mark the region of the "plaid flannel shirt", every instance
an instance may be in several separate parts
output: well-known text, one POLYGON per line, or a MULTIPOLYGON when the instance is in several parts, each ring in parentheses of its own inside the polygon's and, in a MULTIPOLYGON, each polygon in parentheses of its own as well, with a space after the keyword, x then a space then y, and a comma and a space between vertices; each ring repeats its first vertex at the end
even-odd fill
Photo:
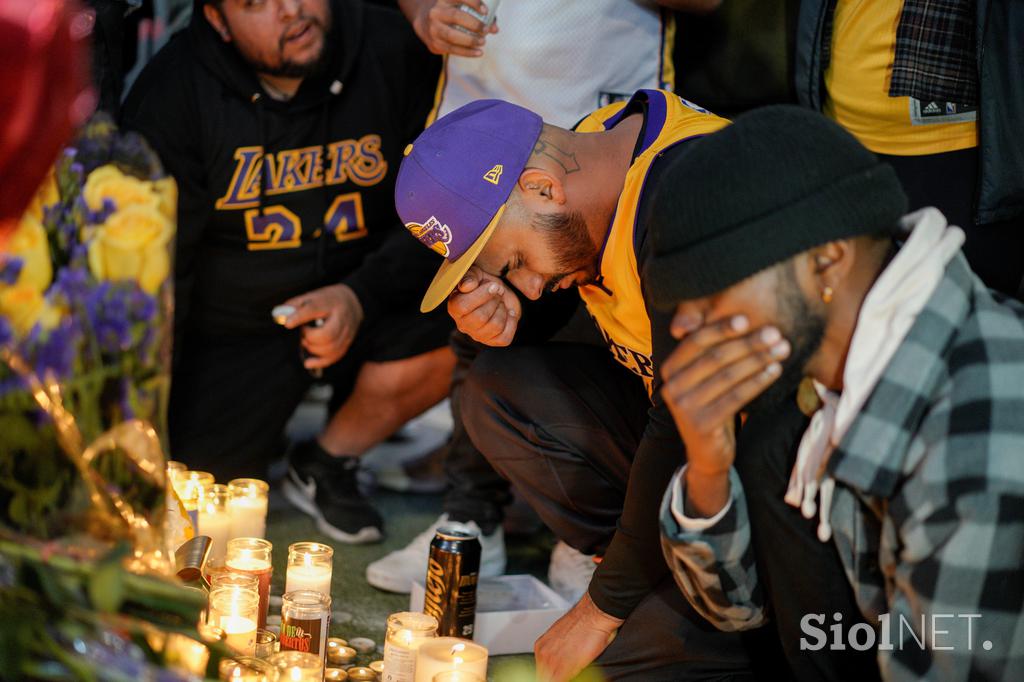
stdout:
MULTIPOLYGON (((978 105, 978 65, 976 43, 977 0, 904 0, 895 40, 894 58, 889 93, 890 97, 909 96, 924 102, 934 101, 951 102, 974 106, 978 105)), ((822 63, 827 65, 830 61, 834 14, 836 0, 831 0, 824 11, 820 36, 822 63)))
MULTIPOLYGON (((970 271, 962 255, 957 255, 891 360, 867 402, 826 466, 837 483, 830 514, 834 540, 859 606, 868 622, 877 624, 878 648, 879 663, 885 680, 982 679, 1024 680, 1024 310, 1018 304, 997 300, 970 271)), ((670 508, 685 495, 679 473, 668 489, 661 510, 664 552, 682 590, 697 611, 723 631, 753 628, 765 622, 767 599, 759 587, 743 490, 738 477, 731 472, 731 505, 721 518, 702 531, 683 531, 670 508)), ((825 617, 819 626, 832 644, 832 617, 827 604, 821 605, 825 617)))
POLYGON ((905 0, 897 30, 895 52, 889 96, 909 96, 924 101, 938 100, 970 105, 978 105, 978 70, 976 52, 976 0, 905 0))

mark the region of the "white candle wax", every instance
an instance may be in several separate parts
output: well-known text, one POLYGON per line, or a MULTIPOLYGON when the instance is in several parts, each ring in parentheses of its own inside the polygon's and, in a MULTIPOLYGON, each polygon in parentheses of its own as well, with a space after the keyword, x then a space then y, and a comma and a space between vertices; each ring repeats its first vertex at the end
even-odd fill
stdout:
POLYGON ((212 542, 208 560, 222 560, 225 556, 227 543, 230 537, 232 523, 229 515, 222 512, 209 513, 201 508, 199 516, 199 526, 198 533, 210 537, 212 542))
POLYGON ((269 603, 270 584, 272 576, 272 566, 270 562, 260 558, 245 555, 232 557, 226 561, 226 566, 230 569, 254 575, 258 578, 259 607, 258 607, 259 627, 265 627, 269 603))
POLYGON ((487 649, 470 641, 449 637, 428 639, 419 646, 416 659, 415 682, 431 682, 438 673, 449 671, 463 671, 473 673, 486 680, 487 658, 487 649))
POLYGON ((292 565, 287 568, 285 593, 300 590, 309 590, 330 596, 332 571, 330 567, 314 565, 292 565))
POLYGON ((270 562, 262 559, 249 556, 234 557, 227 561, 226 565, 230 568, 246 572, 257 573, 269 570, 271 566, 270 562))
POLYGON ((234 497, 228 501, 228 507, 231 520, 231 538, 246 537, 264 538, 267 512, 267 499, 258 497, 234 497))
POLYGON ((257 625, 254 620, 240 616, 230 615, 220 617, 220 626, 226 634, 225 643, 229 648, 238 653, 247 656, 253 656, 255 652, 255 645, 257 625))

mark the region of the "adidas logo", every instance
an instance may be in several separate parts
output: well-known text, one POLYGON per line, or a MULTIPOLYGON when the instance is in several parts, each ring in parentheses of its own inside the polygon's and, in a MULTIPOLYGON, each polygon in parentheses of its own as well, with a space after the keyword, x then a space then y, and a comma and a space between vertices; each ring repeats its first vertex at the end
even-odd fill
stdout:
POLYGON ((923 114, 938 114, 943 113, 937 102, 932 101, 927 104, 923 110, 923 114))

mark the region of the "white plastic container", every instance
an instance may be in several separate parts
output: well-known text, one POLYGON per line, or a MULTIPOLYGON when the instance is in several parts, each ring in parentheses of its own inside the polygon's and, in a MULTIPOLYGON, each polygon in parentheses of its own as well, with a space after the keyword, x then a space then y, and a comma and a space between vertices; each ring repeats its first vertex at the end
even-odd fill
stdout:
MULTIPOLYGON (((495 578, 480 578, 477 591, 477 608, 473 641, 487 648, 490 655, 532 653, 535 641, 559 618, 566 613, 570 605, 549 587, 530 575, 508 575, 495 578)), ((410 596, 410 611, 422 611, 425 590, 422 582, 417 581, 413 584, 410 596)))

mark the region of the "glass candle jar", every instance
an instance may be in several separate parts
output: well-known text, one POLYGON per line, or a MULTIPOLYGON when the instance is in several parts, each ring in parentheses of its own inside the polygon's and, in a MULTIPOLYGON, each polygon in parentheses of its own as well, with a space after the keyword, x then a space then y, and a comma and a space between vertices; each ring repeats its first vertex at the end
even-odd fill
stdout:
POLYGON ((313 654, 295 651, 282 651, 272 655, 268 662, 278 669, 280 682, 320 682, 323 678, 323 668, 320 658, 313 654))
POLYGON ((439 673, 433 678, 432 682, 486 682, 484 678, 471 672, 467 671, 453 670, 455 671, 447 671, 439 673))
POLYGON ((211 591, 209 605, 210 623, 222 629, 225 634, 225 644, 233 651, 244 656, 253 656, 255 652, 259 602, 259 596, 253 591, 224 587, 211 591))
POLYGON ((167 482, 171 487, 175 487, 179 478, 187 471, 187 467, 184 463, 172 460, 168 460, 165 466, 165 470, 167 478, 167 482))
POLYGON ((271 562, 272 544, 264 539, 244 537, 228 540, 225 564, 229 570, 254 576, 258 579, 259 608, 258 617, 258 626, 265 629, 269 603, 270 584, 273 571, 273 567, 271 562))
POLYGON ((435 617, 423 613, 409 612, 394 613, 388 617, 383 659, 383 682, 414 682, 415 676, 417 650, 424 641, 437 636, 438 621, 435 617))
POLYGON ((417 652, 415 682, 432 682, 439 673, 450 671, 465 671, 486 679, 488 652, 486 648, 471 641, 452 637, 439 637, 423 642, 417 652))
POLYGON ((321 593, 330 596, 333 565, 333 547, 317 542, 298 542, 289 546, 285 593, 296 591, 308 590, 321 593))
POLYGON ((232 659, 222 659, 219 665, 218 674, 220 679, 229 682, 279 682, 280 670, 266 661, 250 657, 239 657, 232 659))
POLYGON ((214 484, 203 488, 198 515, 198 533, 210 537, 212 541, 208 560, 222 560, 225 556, 227 542, 230 538, 231 520, 228 508, 228 503, 230 494, 227 485, 214 484))
POLYGON ((291 650, 316 655, 321 662, 325 661, 331 613, 331 598, 323 593, 306 590, 287 592, 282 598, 281 621, 279 641, 281 651, 291 650))
POLYGON ((211 590, 223 587, 253 591, 258 594, 259 590, 259 580, 257 576, 246 573, 235 572, 229 569, 218 572, 214 575, 210 581, 211 590))
POLYGON ((272 655, 278 651, 278 635, 272 631, 264 629, 258 629, 256 637, 256 650, 255 657, 261 659, 267 659, 272 655))
POLYGON ((265 534, 269 487, 267 483, 257 479, 242 478, 231 480, 228 485, 230 495, 228 506, 231 519, 231 537, 264 538, 265 534))
POLYGON ((215 481, 213 474, 207 472, 190 470, 176 476, 177 483, 176 489, 187 511, 191 514, 197 514, 204 489, 213 485, 215 481))

